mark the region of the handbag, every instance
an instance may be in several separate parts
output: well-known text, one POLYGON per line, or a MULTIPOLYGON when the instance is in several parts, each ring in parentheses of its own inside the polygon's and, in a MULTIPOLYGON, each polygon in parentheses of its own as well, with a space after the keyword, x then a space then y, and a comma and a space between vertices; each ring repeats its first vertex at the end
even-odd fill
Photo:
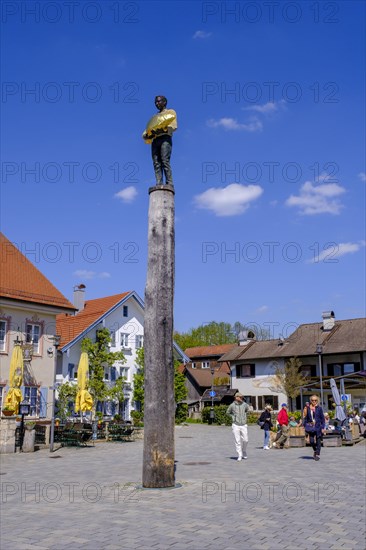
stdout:
POLYGON ((305 432, 308 434, 312 434, 316 432, 315 422, 314 417, 314 411, 312 411, 308 406, 304 426, 305 432))
POLYGON ((305 430, 305 432, 309 434, 314 433, 316 432, 315 423, 311 422, 306 422, 304 426, 305 430))
POLYGON ((261 428, 263 427, 265 422, 258 420, 257 423, 261 428))

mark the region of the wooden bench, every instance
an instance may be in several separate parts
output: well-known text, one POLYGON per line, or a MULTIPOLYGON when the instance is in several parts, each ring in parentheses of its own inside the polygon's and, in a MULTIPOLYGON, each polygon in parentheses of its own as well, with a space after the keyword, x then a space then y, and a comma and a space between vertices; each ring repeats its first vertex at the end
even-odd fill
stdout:
POLYGON ((107 440, 134 441, 133 435, 136 429, 130 424, 126 424, 110 423, 108 426, 107 440))
POLYGON ((92 439, 92 428, 90 424, 78 423, 67 423, 63 429, 59 430, 58 435, 58 440, 62 446, 86 446, 88 442, 92 439))

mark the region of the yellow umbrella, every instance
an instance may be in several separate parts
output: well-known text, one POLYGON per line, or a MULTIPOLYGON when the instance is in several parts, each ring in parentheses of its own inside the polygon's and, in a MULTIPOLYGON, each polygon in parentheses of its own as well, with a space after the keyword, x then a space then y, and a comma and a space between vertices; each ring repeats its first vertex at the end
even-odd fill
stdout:
POLYGON ((89 367, 88 356, 86 352, 82 352, 79 363, 77 372, 78 388, 75 405, 75 412, 82 411, 80 412, 92 411, 93 400, 90 394, 86 389, 89 377, 89 367))
POLYGON ((21 348, 19 345, 15 345, 12 354, 10 363, 9 386, 10 386, 5 400, 5 407, 8 407, 13 410, 15 414, 18 414, 19 409, 19 405, 22 400, 22 394, 20 388, 23 378, 23 353, 21 348))

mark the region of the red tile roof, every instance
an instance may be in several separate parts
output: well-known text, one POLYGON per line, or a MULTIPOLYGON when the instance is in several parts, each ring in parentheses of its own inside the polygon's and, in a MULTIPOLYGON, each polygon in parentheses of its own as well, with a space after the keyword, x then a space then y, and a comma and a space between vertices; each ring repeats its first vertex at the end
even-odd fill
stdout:
POLYGON ((191 359, 198 357, 203 357, 220 356, 236 347, 237 344, 221 344, 223 345, 200 346, 185 349, 185 354, 191 359))
POLYGON ((1 232, 0 235, 0 268, 0 297, 5 298, 53 306, 60 309, 75 310, 73 304, 60 292, 56 288, 1 232))
MULTIPOLYGON (((210 387, 212 380, 211 369, 207 368, 194 368, 189 364, 186 365, 186 370, 192 378, 194 378, 198 385, 202 387, 210 387)), ((214 369, 213 379, 219 378, 226 377, 230 378, 230 369, 226 362, 221 364, 214 369)))
POLYGON ((82 310, 74 316, 62 314, 57 316, 56 321, 56 326, 57 334, 61 335, 60 349, 63 347, 85 331, 95 322, 102 317, 111 309, 127 296, 132 293, 131 291, 111 296, 85 301, 84 309, 82 310))

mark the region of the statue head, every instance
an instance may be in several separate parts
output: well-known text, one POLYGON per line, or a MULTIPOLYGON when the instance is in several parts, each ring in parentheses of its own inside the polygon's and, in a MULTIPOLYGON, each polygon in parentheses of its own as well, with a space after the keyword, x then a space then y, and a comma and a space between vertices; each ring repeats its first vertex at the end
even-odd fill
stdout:
POLYGON ((164 96, 160 95, 155 97, 155 105, 159 111, 161 111, 166 108, 167 102, 167 98, 164 96))

